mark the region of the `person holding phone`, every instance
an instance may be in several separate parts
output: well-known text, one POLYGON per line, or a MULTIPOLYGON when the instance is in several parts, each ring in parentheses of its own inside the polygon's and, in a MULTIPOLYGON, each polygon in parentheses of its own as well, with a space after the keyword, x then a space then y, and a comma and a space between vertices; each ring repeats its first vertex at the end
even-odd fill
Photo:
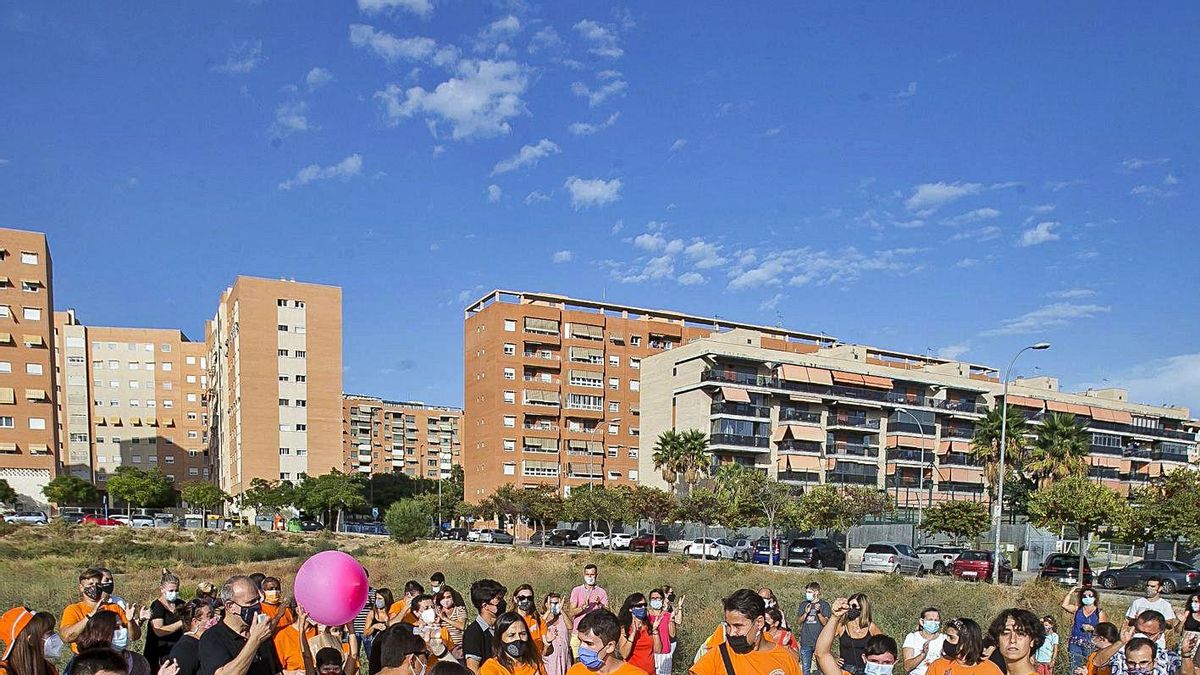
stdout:
POLYGON ((542 655, 542 659, 545 675, 564 675, 571 664, 571 656, 569 648, 570 629, 563 611, 563 600, 560 594, 552 592, 545 595, 541 607, 542 612, 541 619, 547 633, 553 630, 553 638, 548 644, 552 648, 542 655))

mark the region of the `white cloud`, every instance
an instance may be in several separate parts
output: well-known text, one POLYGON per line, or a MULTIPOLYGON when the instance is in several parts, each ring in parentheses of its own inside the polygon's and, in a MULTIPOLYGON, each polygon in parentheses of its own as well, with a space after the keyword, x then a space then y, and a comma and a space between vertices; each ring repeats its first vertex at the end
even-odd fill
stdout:
POLYGON ((273 133, 278 136, 285 136, 295 132, 305 131, 310 129, 306 116, 307 104, 302 101, 294 101, 281 103, 276 109, 275 120, 272 126, 273 133))
POLYGON ((894 98, 902 100, 912 98, 917 94, 918 84, 916 81, 910 81, 906 88, 894 94, 894 98))
POLYGON ((493 22, 479 32, 476 48, 481 50, 490 48, 497 43, 515 36, 521 29, 521 24, 519 19, 511 14, 493 22))
POLYGON ((978 265, 980 261, 977 259, 969 257, 964 257, 959 260, 955 263, 955 267, 963 269, 970 268, 978 265))
POLYGON ((680 275, 677 279, 678 283, 685 286, 699 285, 705 283, 707 280, 703 275, 697 272, 688 272, 680 275))
POLYGON ((305 81, 310 92, 315 90, 329 83, 334 79, 332 73, 327 69, 320 67, 314 67, 306 74, 305 81))
POLYGON ((937 350, 937 354, 939 358, 951 360, 956 360, 968 352, 970 348, 968 344, 964 343, 957 343, 942 347, 937 350))
POLYGON ((621 115, 619 111, 611 114, 604 122, 598 123, 592 123, 576 122, 569 125, 568 130, 574 135, 581 136, 590 135, 613 126, 621 115))
POLYGON ((573 252, 569 250, 560 250, 553 253, 551 257, 554 264, 571 262, 574 258, 573 252))
POLYGON ((1049 329, 1065 327, 1075 320, 1095 318, 1098 314, 1110 312, 1110 307, 1092 304, 1081 304, 1066 302, 1058 302, 1043 306, 1020 316, 1002 321, 999 327, 987 330, 980 334, 987 336, 994 336, 1032 334, 1042 333, 1049 329))
POLYGON ((946 224, 954 226, 994 219, 1001 215, 1000 211, 994 208, 988 207, 984 207, 967 212, 942 221, 946 224))
POLYGON ((550 196, 542 192, 536 190, 531 192, 525 197, 524 202, 527 205, 548 201, 550 200, 550 196))
POLYGON ((648 251, 658 251, 666 247, 667 239, 659 233, 643 233, 633 239, 633 244, 638 248, 648 251))
POLYGON ((767 129, 764 133, 765 136, 770 137, 775 136, 779 134, 784 130, 784 126, 775 126, 767 129))
POLYGON ((1134 367, 1126 376, 1111 378, 1114 384, 1127 388, 1130 393, 1130 399, 1155 404, 1188 406, 1193 417, 1200 408, 1200 401, 1196 395, 1200 390, 1200 353, 1189 353, 1156 360, 1134 367))
POLYGON ((349 40, 353 46, 369 49, 389 63, 401 60, 424 61, 434 55, 437 49, 437 41, 426 37, 399 38, 384 31, 378 31, 368 24, 350 24, 349 29, 349 40))
POLYGON ((951 241, 971 240, 981 242, 993 240, 999 237, 1002 231, 1000 227, 991 225, 975 229, 963 231, 957 233, 950 237, 951 241))
POLYGON ((496 175, 527 167, 535 166, 539 160, 553 154, 558 154, 562 151, 559 146, 550 140, 544 138, 534 145, 524 145, 517 154, 496 164, 491 175, 496 175))
POLYGON ((687 145, 687 140, 682 138, 678 138, 670 147, 668 152, 676 152, 681 150, 687 145))
POLYGON ((1031 209, 1034 214, 1042 215, 1050 213, 1056 210, 1056 204, 1042 204, 1036 206, 1031 209))
POLYGON ((1071 179, 1073 180, 1055 181, 1048 181, 1044 184, 1053 192, 1059 192, 1068 188, 1086 185, 1087 181, 1079 179, 1071 179))
POLYGON ((1097 291, 1091 289, 1083 288, 1075 288, 1051 292, 1046 295, 1049 297, 1059 299, 1080 299, 1095 296, 1097 291))
POLYGON ((1162 165, 1167 163, 1171 160, 1168 158, 1154 158, 1150 159, 1140 158, 1130 158, 1122 161, 1121 168, 1126 171, 1133 171, 1152 166, 1162 165))
POLYGON ((720 267, 728 263, 727 259, 720 254, 721 246, 697 238, 684 249, 685 254, 697 269, 710 269, 720 267))
POLYGON ((760 311, 775 311, 779 305, 786 297, 783 293, 776 293, 776 294, 760 303, 759 307, 760 311))
POLYGON ((216 72, 230 74, 245 74, 254 70, 266 60, 262 53, 262 43, 260 39, 253 41, 244 41, 235 46, 223 64, 213 65, 212 70, 216 72))
POLYGON ((947 204, 969 195, 977 194, 983 190, 983 185, 978 183, 968 183, 956 182, 952 183, 939 182, 920 184, 915 187, 913 193, 905 202, 906 207, 911 211, 933 211, 947 204))
POLYGON ((1172 173, 1168 173, 1163 180, 1163 185, 1176 185, 1179 183, 1179 179, 1172 173))
POLYGON ((805 248, 774 250, 769 252, 760 259, 754 251, 740 252, 738 260, 729 271, 730 281, 728 285, 730 290, 742 290, 760 287, 783 285, 800 286, 809 284, 826 285, 856 281, 866 273, 911 274, 924 269, 925 265, 913 259, 920 249, 910 248, 892 249, 864 252, 852 247, 837 251, 819 250, 805 248))
POLYGON ((614 235, 618 234, 623 229, 624 225, 623 219, 621 220, 617 220, 610 229, 610 234, 614 235))
POLYGON ((377 13, 395 9, 401 9, 426 19, 432 14, 433 6, 431 0, 358 0, 358 8, 365 13, 377 13))
POLYGON ((444 145, 434 145, 432 149, 432 154, 435 158, 445 153, 446 149, 444 145))
POLYGON ((490 203, 498 202, 502 196, 502 189, 497 184, 492 184, 487 187, 487 198, 490 203))
POLYGON ((590 52, 597 55, 610 58, 618 58, 624 54, 623 49, 620 47, 618 37, 615 31, 592 20, 581 20, 572 27, 591 43, 590 52))
POLYGON ((623 94, 627 88, 627 83, 621 78, 618 72, 615 77, 608 77, 606 82, 594 90, 583 83, 577 81, 573 83, 571 88, 573 93, 587 99, 590 107, 596 107, 611 97, 623 94))
POLYGON ((1017 243, 1018 246, 1025 247, 1033 246, 1060 239, 1060 235, 1052 230, 1061 224, 1054 221, 1045 221, 1038 224, 1033 228, 1023 231, 1017 243))
POLYGON ((619 178, 606 181, 602 179, 584 179, 572 176, 565 181, 565 186, 571 194, 572 206, 576 209, 609 204, 620 199, 620 191, 622 187, 622 182, 619 178))
POLYGON ((363 163, 360 155, 356 153, 347 157, 334 165, 323 167, 316 164, 311 164, 299 170, 295 177, 279 184, 278 189, 286 191, 315 181, 337 179, 345 181, 354 176, 360 175, 363 163))
POLYGON ((563 42, 556 30, 551 26, 546 26, 533 35, 528 46, 528 50, 531 54, 535 54, 543 50, 556 49, 561 46, 563 42))
POLYGON ((521 96, 527 88, 527 75, 519 64, 510 61, 464 60, 458 65, 456 76, 440 84, 432 92, 418 86, 402 91, 398 85, 390 84, 383 90, 375 93, 375 98, 383 102, 388 123, 395 126, 402 119, 422 112, 435 133, 439 122, 451 126, 451 138, 458 139, 492 137, 509 133, 511 129, 508 120, 527 112, 521 96))

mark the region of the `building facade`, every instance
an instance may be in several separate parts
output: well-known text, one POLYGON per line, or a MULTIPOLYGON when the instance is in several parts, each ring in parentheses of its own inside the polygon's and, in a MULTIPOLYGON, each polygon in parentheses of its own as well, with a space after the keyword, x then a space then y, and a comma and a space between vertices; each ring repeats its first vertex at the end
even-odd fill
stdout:
POLYGON ((26 503, 40 505, 46 502, 41 490, 57 473, 58 430, 55 415, 57 400, 54 375, 52 262, 47 241, 44 234, 0 228, 0 478, 8 482, 26 503))
POLYGON ((57 453, 62 471, 93 482, 104 490, 108 476, 121 466, 161 470, 168 480, 179 484, 211 479, 207 432, 207 355, 205 343, 190 340, 180 330, 89 326, 81 323, 73 310, 55 313, 54 340, 59 445, 57 453))
MULTIPOLYGON (((1003 402, 1002 387, 995 368, 845 344, 795 344, 781 350, 773 337, 751 330, 720 332, 647 359, 642 365, 642 436, 638 471, 644 484, 668 487, 653 462, 654 440, 665 430, 701 429, 708 434, 716 463, 737 462, 801 487, 827 483, 865 485, 887 490, 899 508, 913 508, 946 499, 987 499, 983 468, 970 451, 971 438, 989 408, 1003 402)), ((1055 378, 1043 377, 1010 381, 1009 406, 1018 408, 1035 431, 1049 412, 1071 413, 1090 433, 1089 475, 1121 492, 1147 483, 1167 470, 1196 461, 1197 426, 1186 408, 1153 406, 1128 402, 1125 390, 1107 389, 1076 393, 1061 392, 1055 378)))
POLYGON ((209 449, 215 461, 214 469, 219 486, 233 496, 241 494, 255 478, 296 481, 303 474, 319 475, 344 467, 342 445, 342 325, 341 288, 329 286, 240 276, 221 296, 218 309, 205 331, 209 362, 209 449))
POLYGON ((548 294, 494 290, 466 308, 464 328, 464 389, 463 460, 467 501, 477 502, 508 482, 520 487, 550 486, 566 495, 573 486, 585 484, 633 484, 640 481, 642 360, 656 354, 671 351, 720 329, 743 327, 764 332, 781 345, 819 343, 829 338, 666 311, 650 310, 548 294))
POLYGON ((389 401, 374 397, 346 394, 343 398, 344 471, 367 474, 388 473, 401 473, 414 478, 449 479, 453 465, 461 465, 462 453, 459 435, 462 413, 460 408, 428 405, 421 402, 389 401))

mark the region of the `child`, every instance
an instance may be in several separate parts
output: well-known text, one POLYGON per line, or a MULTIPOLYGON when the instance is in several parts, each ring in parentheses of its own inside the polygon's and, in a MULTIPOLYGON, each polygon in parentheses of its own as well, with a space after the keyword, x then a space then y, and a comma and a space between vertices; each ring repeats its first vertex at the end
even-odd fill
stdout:
POLYGON ((1038 675, 1052 675, 1053 665, 1056 659, 1059 641, 1059 637, 1056 631, 1057 626, 1056 619, 1049 614, 1041 618, 1046 635, 1045 640, 1036 652, 1035 657, 1037 671, 1038 675))

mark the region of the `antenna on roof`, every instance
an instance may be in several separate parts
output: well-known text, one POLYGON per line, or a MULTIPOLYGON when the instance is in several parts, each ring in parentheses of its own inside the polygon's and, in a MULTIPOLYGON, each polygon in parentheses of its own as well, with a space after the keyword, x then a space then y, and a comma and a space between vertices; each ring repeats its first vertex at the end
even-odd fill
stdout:
POLYGON ((780 311, 776 310, 777 327, 783 328, 783 316, 780 311))

